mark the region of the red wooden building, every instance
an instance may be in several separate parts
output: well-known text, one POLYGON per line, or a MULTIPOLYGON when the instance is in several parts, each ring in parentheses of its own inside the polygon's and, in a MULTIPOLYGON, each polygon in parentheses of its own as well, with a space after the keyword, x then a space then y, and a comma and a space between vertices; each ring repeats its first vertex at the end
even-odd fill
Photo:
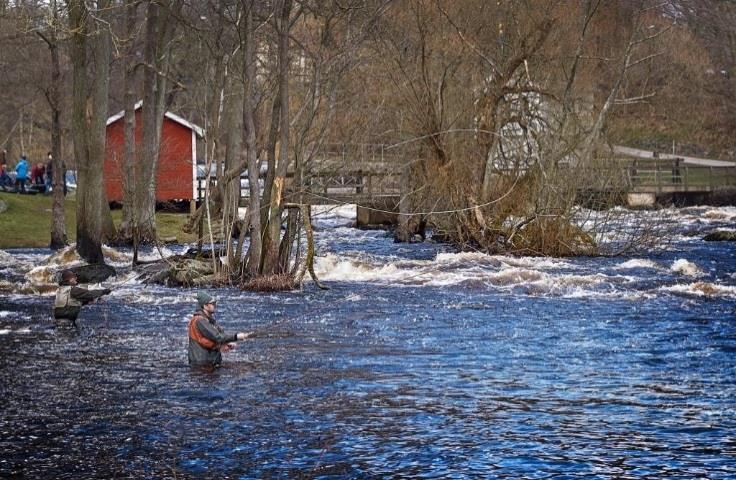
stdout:
MULTIPOLYGON (((197 198, 197 162, 204 164, 204 151, 203 132, 201 128, 168 111, 163 119, 157 180, 156 195, 157 201, 190 200, 197 198)), ((107 119, 106 156, 104 166, 104 175, 106 191, 108 201, 122 202, 123 196, 124 142, 124 110, 107 119)), ((141 101, 136 106, 136 143, 140 148, 142 138, 141 101)))

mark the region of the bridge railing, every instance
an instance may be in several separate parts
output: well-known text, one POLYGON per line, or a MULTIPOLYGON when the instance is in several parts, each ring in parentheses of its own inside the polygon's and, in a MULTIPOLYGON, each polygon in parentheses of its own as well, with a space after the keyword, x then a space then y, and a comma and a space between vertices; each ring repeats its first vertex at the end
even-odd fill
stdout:
MULTIPOLYGON (((315 172, 307 174, 304 180, 304 187, 299 191, 293 184, 293 174, 287 174, 287 194, 308 193, 316 194, 323 202, 332 199, 343 201, 349 200, 350 197, 363 197, 397 195, 401 192, 400 175, 392 171, 386 170, 375 171, 359 170, 345 170, 343 171, 315 172)), ((205 197, 206 183, 205 178, 198 178, 196 183, 197 201, 201 201, 205 197)), ((240 199, 249 199, 250 191, 247 178, 241 178, 240 199)), ((213 189, 218 180, 214 177, 210 177, 210 184, 213 189)), ((313 197, 310 201, 315 201, 313 197)))
POLYGON ((397 195, 400 191, 400 176, 394 172, 388 171, 380 171, 351 170, 342 172, 328 172, 314 173, 307 176, 304 187, 311 192, 325 195, 334 194, 351 194, 363 196, 397 195))
POLYGON ((648 189, 658 192, 671 191, 687 192, 692 191, 712 191, 721 187, 736 186, 736 167, 725 166, 711 166, 687 164, 681 161, 675 160, 645 161, 638 160, 628 163, 628 174, 630 188, 641 190, 648 189))
MULTIPOLYGON (((722 187, 736 186, 736 167, 708 166, 694 165, 675 160, 639 160, 621 159, 615 163, 595 170, 599 180, 587 185, 594 190, 602 191, 610 188, 642 192, 660 193, 673 192, 710 192, 722 187)), ((368 170, 360 169, 338 169, 308 172, 305 176, 303 186, 299 191, 293 184, 293 175, 287 176, 286 194, 306 194, 303 200, 312 203, 325 203, 331 200, 352 202, 358 202, 369 197, 393 196, 401 194, 401 173, 395 169, 379 168, 368 170)), ((247 199, 249 195, 248 179, 241 179, 241 199, 247 199)), ((197 187, 199 201, 204 197, 204 179, 199 179, 197 187)), ((212 183, 216 185, 216 179, 211 179, 212 183)))

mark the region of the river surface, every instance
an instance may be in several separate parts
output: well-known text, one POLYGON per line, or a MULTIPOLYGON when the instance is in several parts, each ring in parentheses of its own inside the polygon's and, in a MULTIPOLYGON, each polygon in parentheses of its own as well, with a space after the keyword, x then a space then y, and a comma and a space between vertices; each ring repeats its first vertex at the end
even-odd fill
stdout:
MULTIPOLYGON (((188 368, 186 361, 186 326, 197 291, 140 285, 125 269, 127 253, 108 251, 108 259, 124 273, 110 284, 118 287, 104 301, 84 307, 76 330, 54 330, 48 317, 53 297, 49 275, 74 262, 72 254, 48 260, 46 250, 11 250, 0 254, 0 477, 56 478, 736 478, 736 248, 733 242, 703 242, 703 233, 736 226, 736 208, 697 207, 668 212, 675 234, 667 250, 609 258, 519 258, 456 252, 435 242, 396 245, 385 232, 349 229, 353 216, 346 207, 324 213, 317 219, 318 273, 331 290, 321 292, 311 283, 292 293, 265 294, 218 288, 218 319, 229 331, 254 331, 258 335, 225 356, 225 365, 212 373, 188 368)), ((648 213, 638 213, 628 221, 649 223, 648 213)))

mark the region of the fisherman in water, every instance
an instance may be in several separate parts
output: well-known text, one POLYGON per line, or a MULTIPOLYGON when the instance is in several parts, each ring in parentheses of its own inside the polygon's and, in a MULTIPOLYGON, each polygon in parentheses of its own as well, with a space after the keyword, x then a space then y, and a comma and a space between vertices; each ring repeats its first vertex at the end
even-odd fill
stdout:
POLYGON ((197 294, 198 309, 194 314, 188 325, 189 346, 188 351, 188 361, 191 366, 198 366, 219 367, 222 362, 221 352, 228 352, 234 348, 233 342, 241 341, 253 336, 253 333, 240 332, 235 334, 225 333, 221 327, 217 325, 214 316, 216 308, 216 300, 204 291, 197 294))
POLYGON ((60 285, 55 298, 54 307, 53 312, 57 327, 75 327, 77 318, 83 305, 93 302, 99 298, 112 292, 109 288, 94 290, 90 290, 78 286, 78 276, 71 270, 64 270, 61 275, 60 285))

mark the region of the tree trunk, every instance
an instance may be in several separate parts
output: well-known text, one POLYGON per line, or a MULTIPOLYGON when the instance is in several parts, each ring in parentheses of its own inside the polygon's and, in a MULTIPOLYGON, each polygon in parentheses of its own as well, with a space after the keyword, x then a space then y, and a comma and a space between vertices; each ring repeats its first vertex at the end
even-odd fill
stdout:
POLYGON ((92 99, 93 105, 93 115, 90 127, 92 138, 90 145, 90 156, 94 167, 90 179, 96 183, 95 193, 98 197, 99 204, 100 230, 99 243, 111 240, 115 235, 115 229, 106 195, 104 180, 104 166, 106 151, 106 123, 108 116, 108 102, 111 50, 111 34, 108 20, 111 16, 109 10, 110 0, 98 0, 98 6, 100 22, 96 25, 98 38, 96 40, 93 51, 96 63, 96 72, 92 99))
POLYGON ((259 185, 260 163, 257 152, 255 125, 256 91, 256 84, 257 64, 255 58, 257 47, 254 33, 253 18, 254 1, 249 0, 246 13, 244 61, 246 88, 244 99, 244 125, 246 133, 246 152, 248 164, 249 192, 250 196, 248 213, 250 225, 250 246, 248 256, 248 269, 251 276, 257 275, 260 269, 260 261, 262 253, 260 189, 259 185))
POLYGON ((409 196, 411 191, 410 168, 408 164, 402 169, 401 194, 399 204, 399 211, 397 228, 394 233, 394 241, 403 243, 410 241, 413 234, 411 231, 410 224, 411 202, 409 196))
MULTIPOLYGON (((167 70, 169 56, 167 52, 173 31, 173 26, 170 20, 171 14, 163 9, 161 5, 172 7, 169 2, 152 2, 148 4, 145 38, 144 55, 145 67, 143 77, 143 94, 142 121, 143 135, 137 182, 138 201, 136 214, 141 242, 156 242, 156 221, 155 214, 157 181, 162 123, 164 114, 164 105, 166 86, 166 78, 160 73, 167 70)), ((181 8, 180 2, 176 2, 177 8, 181 8)))
POLYGON ((292 0, 282 0, 280 17, 278 21, 279 45, 278 49, 279 65, 280 135, 280 142, 279 155, 274 182, 271 191, 269 211, 269 233, 268 243, 265 247, 263 274, 274 274, 278 272, 279 264, 279 253, 282 205, 282 199, 289 159, 289 90, 288 86, 289 76, 289 41, 290 19, 292 0))
POLYGON ((124 194, 122 210, 122 219, 118 235, 118 242, 124 244, 135 244, 134 233, 137 223, 136 206, 137 190, 136 173, 138 168, 136 143, 135 139, 136 121, 135 113, 136 91, 135 40, 134 36, 137 20, 137 0, 126 0, 126 24, 125 37, 130 42, 127 47, 123 81, 124 89, 124 156, 122 177, 124 194))
POLYGON ((226 256, 231 259, 233 253, 231 240, 233 231, 238 219, 238 210, 240 197, 241 157, 244 153, 242 149, 243 145, 243 114, 244 96, 243 79, 231 74, 228 81, 230 88, 229 101, 226 105, 225 117, 226 127, 226 148, 224 164, 224 171, 229 171, 235 167, 238 171, 237 176, 228 180, 224 180, 224 174, 217 176, 223 179, 223 184, 218 187, 222 189, 223 206, 222 213, 222 221, 223 235, 226 242, 226 256))
MULTIPOLYGON (((101 247, 102 231, 102 215, 101 208, 104 198, 102 169, 104 158, 108 92, 110 48, 109 31, 106 26, 101 26, 94 32, 90 32, 88 26, 88 13, 85 1, 79 0, 69 0, 69 23, 72 32, 70 54, 73 67, 73 87, 72 128, 76 161, 78 172, 77 201, 77 253, 89 263, 105 263, 101 247), (87 98, 88 87, 87 72, 89 65, 87 58, 88 41, 92 44, 92 56, 95 61, 95 75, 89 89, 92 98, 87 98)), ((99 0, 97 5, 100 12, 105 12, 108 5, 107 0, 99 0)))
POLYGON ((287 216, 287 225, 286 230, 280 245, 279 254, 279 273, 285 273, 289 272, 289 264, 291 260, 291 254, 294 241, 295 240, 298 228, 298 211, 295 209, 288 209, 287 216))
POLYGON ((263 231, 261 233, 261 240, 264 245, 268 243, 269 208, 267 208, 271 203, 271 194, 276 172, 276 147, 278 136, 278 132, 280 108, 280 94, 278 91, 271 107, 271 119, 267 141, 266 149, 267 165, 267 172, 264 181, 264 186, 262 202, 263 207, 261 213, 261 226, 263 231))
POLYGON ((60 111, 61 99, 60 90, 61 72, 58 48, 59 47, 55 29, 59 27, 59 20, 57 4, 54 0, 51 5, 54 18, 54 23, 48 37, 41 35, 48 45, 50 51, 52 74, 51 83, 48 94, 48 102, 51 109, 51 136, 52 206, 52 215, 50 249, 55 250, 64 247, 68 244, 66 230, 63 180, 64 176, 63 165, 61 158, 61 148, 62 142, 61 138, 60 111))
POLYGON ((143 103, 141 116, 142 124, 142 131, 141 160, 138 164, 139 170, 137 177, 138 184, 136 189, 138 194, 136 207, 138 220, 137 231, 142 242, 154 242, 156 238, 155 210, 156 202, 156 174, 159 160, 160 126, 156 110, 158 89, 157 73, 154 69, 156 64, 156 45, 158 21, 160 6, 154 2, 150 2, 147 9, 144 51, 144 60, 148 65, 143 72, 143 103))

